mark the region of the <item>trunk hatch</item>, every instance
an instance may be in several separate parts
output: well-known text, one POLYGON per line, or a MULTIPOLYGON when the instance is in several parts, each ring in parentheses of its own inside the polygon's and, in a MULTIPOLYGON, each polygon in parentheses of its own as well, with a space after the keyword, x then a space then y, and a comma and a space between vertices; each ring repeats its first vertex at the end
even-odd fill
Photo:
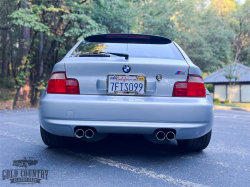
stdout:
POLYGON ((186 81, 189 67, 186 61, 182 60, 163 59, 149 58, 129 58, 129 60, 125 60, 124 58, 120 57, 72 57, 65 59, 65 66, 67 78, 73 78, 79 81, 80 90, 80 94, 101 94, 99 95, 107 94, 107 74, 122 75, 146 75, 146 91, 145 95, 164 96, 172 96, 173 87, 176 81, 186 81), (123 66, 128 64, 131 68, 131 70, 128 74, 123 72, 123 66), (161 81, 157 81, 155 77, 159 74, 163 75, 161 81), (181 71, 179 75, 177 71, 181 71))

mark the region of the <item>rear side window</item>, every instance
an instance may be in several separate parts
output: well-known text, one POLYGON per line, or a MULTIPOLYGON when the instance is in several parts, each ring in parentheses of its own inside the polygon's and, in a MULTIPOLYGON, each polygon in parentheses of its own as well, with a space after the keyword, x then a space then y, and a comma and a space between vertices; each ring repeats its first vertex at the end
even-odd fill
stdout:
POLYGON ((71 55, 70 57, 79 57, 79 55, 89 53, 111 52, 114 53, 122 53, 129 54, 129 57, 144 58, 156 58, 167 59, 184 60, 183 56, 182 55, 177 48, 173 43, 167 44, 145 44, 123 43, 104 43, 90 42, 82 41, 71 55))

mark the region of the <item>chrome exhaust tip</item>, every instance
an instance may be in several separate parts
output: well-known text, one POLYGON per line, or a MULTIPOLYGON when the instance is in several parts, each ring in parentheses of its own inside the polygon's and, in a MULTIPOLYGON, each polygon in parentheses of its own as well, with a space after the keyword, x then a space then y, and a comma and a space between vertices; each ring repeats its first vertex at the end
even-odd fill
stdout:
POLYGON ((91 129, 87 129, 85 132, 85 137, 89 139, 92 138, 93 138, 94 134, 94 131, 91 129))
POLYGON ((75 136, 78 138, 80 138, 84 137, 84 131, 81 129, 77 129, 75 132, 75 136))
POLYGON ((156 137, 159 141, 163 141, 164 140, 166 136, 165 132, 161 131, 159 131, 156 133, 156 137))
POLYGON ((167 132, 166 136, 167 140, 171 141, 175 140, 175 133, 171 131, 167 132))

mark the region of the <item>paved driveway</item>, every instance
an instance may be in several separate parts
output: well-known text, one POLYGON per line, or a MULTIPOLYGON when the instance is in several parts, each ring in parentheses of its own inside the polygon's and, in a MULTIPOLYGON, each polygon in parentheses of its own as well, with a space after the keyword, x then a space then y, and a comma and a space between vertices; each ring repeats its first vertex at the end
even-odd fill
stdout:
MULTIPOLYGON (((35 171, 39 170, 40 174, 47 174, 47 179, 43 175, 40 184, 34 184, 34 186, 123 186, 216 186, 250 186, 250 113, 241 111, 229 111, 215 110, 215 120, 211 142, 207 149, 199 153, 185 153, 180 151, 175 141, 166 145, 160 145, 149 142, 140 135, 111 135, 100 142, 88 144, 84 143, 78 143, 76 148, 68 149, 57 149, 47 148, 43 143, 41 139, 39 129, 38 112, 35 108, 29 110, 7 111, 0 111, 0 169, 4 176, 14 174, 14 169, 21 169, 20 172, 26 168, 12 166, 14 160, 21 160, 25 157, 32 157, 38 161, 37 165, 32 165, 27 168, 31 171, 35 171)), ((0 179, 0 186, 17 186, 15 183, 10 184, 10 179, 0 179)), ((23 172, 23 176, 28 174, 23 172)))

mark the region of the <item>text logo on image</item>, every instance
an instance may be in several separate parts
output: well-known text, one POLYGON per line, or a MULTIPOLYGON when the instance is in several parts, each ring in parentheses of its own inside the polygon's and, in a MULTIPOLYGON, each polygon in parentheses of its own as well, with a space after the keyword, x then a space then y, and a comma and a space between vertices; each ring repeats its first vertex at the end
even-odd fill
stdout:
POLYGON ((13 162, 13 166, 17 167, 21 167, 24 169, 6 169, 2 171, 2 179, 4 180, 9 179, 10 181, 10 183, 23 184, 31 184, 40 183, 41 179, 48 180, 48 170, 40 169, 26 169, 29 167, 34 165, 35 167, 37 164, 39 162, 32 157, 24 157, 23 159, 19 160, 14 160, 13 162))

